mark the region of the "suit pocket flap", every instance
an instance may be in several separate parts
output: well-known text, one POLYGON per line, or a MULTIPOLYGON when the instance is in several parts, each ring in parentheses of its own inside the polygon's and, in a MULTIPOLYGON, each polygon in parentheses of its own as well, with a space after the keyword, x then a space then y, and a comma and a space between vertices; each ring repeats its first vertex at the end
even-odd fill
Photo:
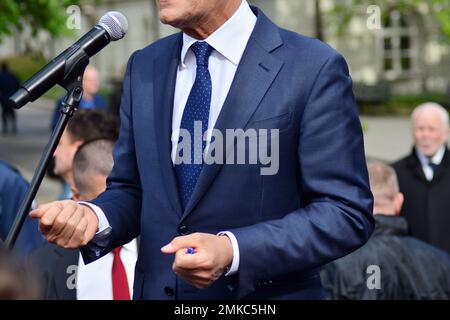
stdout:
POLYGON ((246 129, 269 129, 267 130, 274 129, 278 129, 281 131, 289 127, 289 125, 291 121, 292 116, 292 112, 288 112, 277 116, 258 120, 254 120, 248 123, 246 127, 246 129))

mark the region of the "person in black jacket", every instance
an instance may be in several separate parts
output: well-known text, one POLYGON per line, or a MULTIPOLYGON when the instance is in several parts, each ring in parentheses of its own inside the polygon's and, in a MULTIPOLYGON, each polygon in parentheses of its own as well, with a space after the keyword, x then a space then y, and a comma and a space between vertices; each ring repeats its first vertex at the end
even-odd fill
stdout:
POLYGON ((449 135, 449 117, 447 111, 440 105, 433 103, 427 103, 417 107, 412 114, 414 147, 410 155, 393 164, 399 180, 400 190, 405 196, 405 204, 402 209, 401 214, 409 223, 411 235, 440 248, 450 253, 450 156, 448 147, 446 146, 449 135))
POLYGON ((407 221, 399 215, 403 202, 403 196, 399 191, 397 179, 395 172, 392 168, 378 161, 368 161, 370 184, 374 197, 375 229, 373 235, 363 247, 353 253, 335 261, 325 266, 321 273, 322 282, 328 299, 450 299, 450 255, 424 242, 407 235, 407 221))

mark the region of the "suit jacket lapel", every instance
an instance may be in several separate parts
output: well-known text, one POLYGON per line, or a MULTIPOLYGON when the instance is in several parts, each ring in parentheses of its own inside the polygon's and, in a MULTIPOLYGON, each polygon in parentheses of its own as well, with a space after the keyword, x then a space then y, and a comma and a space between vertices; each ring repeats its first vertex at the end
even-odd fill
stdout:
MULTIPOLYGON (((226 129, 244 128, 255 111, 281 69, 283 62, 273 57, 270 53, 283 44, 277 27, 261 12, 257 12, 258 18, 257 23, 239 65, 234 79, 215 126, 215 128, 219 130, 224 134, 226 129)), ((209 187, 220 170, 223 165, 219 164, 206 165, 205 163, 190 200, 187 205, 183 214, 182 221, 191 212, 209 187)), ((234 141, 227 142, 226 151, 234 146, 234 141)))
POLYGON ((441 162, 439 166, 437 166, 436 170, 433 177, 432 182, 438 181, 438 180, 442 178, 444 174, 447 170, 447 168, 449 164, 449 152, 447 148, 446 147, 444 155, 441 162))
POLYGON ((182 37, 180 33, 173 47, 170 54, 165 53, 155 60, 154 65, 154 73, 153 77, 154 81, 154 117, 155 121, 154 126, 157 138, 158 152, 162 171, 163 179, 170 203, 177 214, 181 217, 182 213, 182 209, 178 191, 175 173, 171 159, 171 151, 172 147, 171 143, 173 106, 177 72, 182 44, 182 37))
POLYGON ((425 183, 428 183, 428 180, 427 180, 422 168, 419 158, 417 156, 415 148, 413 148, 412 152, 409 157, 408 162, 408 166, 409 166, 416 177, 416 178, 425 183))
POLYGON ((416 177, 416 178, 425 183, 433 183, 442 178, 446 167, 449 166, 450 161, 449 160, 449 152, 447 148, 446 149, 440 165, 437 167, 432 180, 428 181, 425 175, 420 161, 417 155, 414 147, 413 150, 408 160, 408 165, 416 177))

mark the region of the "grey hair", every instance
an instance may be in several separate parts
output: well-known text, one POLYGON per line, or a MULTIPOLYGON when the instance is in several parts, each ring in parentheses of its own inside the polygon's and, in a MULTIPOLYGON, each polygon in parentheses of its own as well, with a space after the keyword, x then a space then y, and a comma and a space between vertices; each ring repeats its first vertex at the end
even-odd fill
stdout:
POLYGON ((418 113, 422 111, 429 110, 437 110, 440 115, 445 128, 449 128, 449 115, 446 109, 441 105, 437 103, 431 102, 428 102, 421 104, 414 109, 411 116, 411 121, 414 123, 418 113))

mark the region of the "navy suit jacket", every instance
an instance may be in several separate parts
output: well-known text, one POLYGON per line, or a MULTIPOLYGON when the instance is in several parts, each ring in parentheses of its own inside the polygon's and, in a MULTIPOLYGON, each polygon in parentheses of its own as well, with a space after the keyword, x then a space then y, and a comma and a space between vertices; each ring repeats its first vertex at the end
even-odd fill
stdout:
MULTIPOLYGON (((271 298, 294 299, 323 297, 317 267, 349 253, 365 243, 373 230, 372 204, 364 153, 362 132, 355 105, 351 81, 345 61, 335 50, 320 42, 277 27, 259 9, 252 7, 257 21, 216 124, 216 129, 253 128, 279 129, 279 172, 275 175, 260 175, 261 165, 204 165, 187 208, 182 211, 171 155, 171 129, 174 92, 182 42, 181 33, 164 38, 133 54, 128 63, 121 105, 121 132, 114 151, 115 164, 107 183, 107 190, 94 201, 105 213, 112 229, 100 255, 141 235, 141 243, 134 284, 134 299, 228 299, 241 298, 260 299, 271 298), (222 277, 206 290, 195 289, 172 272, 173 255, 162 255, 159 249, 178 235, 196 232, 216 233, 225 230, 233 232, 238 241, 240 252, 239 273, 230 277, 222 277)), ((86 247, 81 250, 87 262, 95 258, 95 253, 86 247)))
MULTIPOLYGON (((29 187, 28 183, 23 177, 18 170, 13 167, 6 162, 0 161, 0 240, 6 240, 9 233, 14 222, 23 200, 29 187)), ((21 256, 25 256, 29 254, 34 250, 45 243, 45 241, 38 229, 38 221, 27 216, 21 229, 14 247, 14 252, 21 256)))

